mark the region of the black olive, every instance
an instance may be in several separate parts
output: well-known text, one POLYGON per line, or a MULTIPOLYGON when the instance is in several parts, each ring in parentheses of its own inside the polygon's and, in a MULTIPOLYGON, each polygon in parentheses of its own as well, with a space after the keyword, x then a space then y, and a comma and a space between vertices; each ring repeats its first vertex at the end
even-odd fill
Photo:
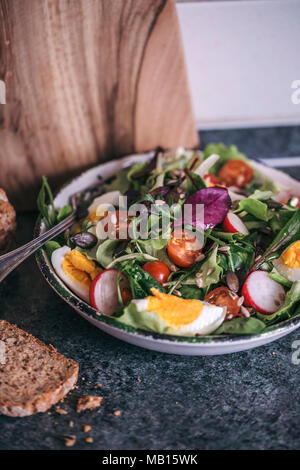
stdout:
POLYGON ((97 244, 97 240, 98 241, 96 236, 89 232, 80 232, 80 233, 73 235, 70 240, 77 246, 84 249, 89 249, 93 247, 97 244))

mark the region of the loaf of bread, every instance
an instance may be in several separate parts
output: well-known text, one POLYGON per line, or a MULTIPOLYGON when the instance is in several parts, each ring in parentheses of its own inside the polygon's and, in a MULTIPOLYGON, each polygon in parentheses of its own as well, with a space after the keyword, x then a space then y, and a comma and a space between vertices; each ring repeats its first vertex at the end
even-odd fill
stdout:
POLYGON ((15 242, 16 220, 16 215, 15 211, 13 207, 9 202, 5 192, 3 189, 0 189, 0 255, 14 248, 15 242))
POLYGON ((53 346, 47 346, 36 338, 4 320, 0 320, 0 336, 1 346, 0 369, 0 414, 15 417, 22 417, 45 411, 58 402, 75 386, 78 376, 78 364, 73 360, 65 357, 57 352, 53 346))

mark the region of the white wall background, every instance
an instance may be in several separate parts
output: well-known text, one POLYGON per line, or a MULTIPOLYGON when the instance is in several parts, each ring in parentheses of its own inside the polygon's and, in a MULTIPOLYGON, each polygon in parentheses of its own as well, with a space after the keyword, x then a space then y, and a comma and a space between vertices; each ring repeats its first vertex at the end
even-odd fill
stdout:
POLYGON ((185 51, 187 67, 196 122, 199 129, 300 124, 300 106, 292 103, 291 96, 293 91, 291 85, 294 80, 300 80, 300 0, 247 0, 241 1, 178 3, 177 7, 185 51))

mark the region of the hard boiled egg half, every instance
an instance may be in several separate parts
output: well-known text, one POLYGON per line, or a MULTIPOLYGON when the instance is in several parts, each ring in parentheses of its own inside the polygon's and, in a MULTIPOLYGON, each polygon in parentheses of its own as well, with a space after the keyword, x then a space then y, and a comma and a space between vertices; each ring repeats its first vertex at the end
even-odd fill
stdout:
POLYGON ((132 301, 141 315, 145 312, 151 312, 159 317, 165 323, 167 332, 170 334, 192 336, 198 334, 205 335, 209 334, 218 328, 225 319, 226 312, 226 308, 213 305, 194 299, 184 299, 177 296, 163 293, 153 287, 151 290, 153 296, 149 296, 144 299, 136 299, 132 301))
POLYGON ((115 191, 111 191, 100 196, 94 199, 94 200, 88 209, 88 218, 91 222, 96 223, 107 213, 107 211, 118 206, 120 201, 120 197, 122 197, 121 191, 117 190, 115 191))
POLYGON ((89 302, 89 291, 92 281, 102 270, 101 268, 97 267, 95 263, 77 250, 71 250, 67 245, 57 249, 52 253, 51 262, 57 274, 73 292, 86 301, 89 302))
POLYGON ((292 282, 300 280, 300 239, 290 245, 282 254, 280 257, 272 261, 274 266, 278 272, 292 282))

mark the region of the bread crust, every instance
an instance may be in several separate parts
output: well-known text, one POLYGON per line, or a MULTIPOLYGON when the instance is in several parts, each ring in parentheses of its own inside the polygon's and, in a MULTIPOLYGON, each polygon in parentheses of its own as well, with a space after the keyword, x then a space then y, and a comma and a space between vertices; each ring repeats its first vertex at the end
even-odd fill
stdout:
POLYGON ((15 243, 16 219, 16 215, 15 211, 13 207, 9 202, 6 194, 4 190, 0 188, 0 255, 10 250, 14 247, 15 243))
POLYGON ((76 369, 73 374, 54 390, 41 394, 41 396, 34 400, 25 404, 20 404, 18 405, 14 404, 0 405, 0 414, 12 417, 25 417, 37 413, 47 411, 51 407, 65 397, 70 390, 74 387, 77 381, 78 377, 78 364, 76 369))
POLYGON ((9 327, 10 329, 14 329, 15 333, 26 337, 26 341, 33 341, 41 347, 49 351, 49 353, 57 355, 57 359, 60 360, 68 361, 70 366, 66 375, 63 380, 59 382, 56 386, 45 392, 41 392, 39 396, 35 397, 31 400, 29 400, 25 403, 11 403, 3 398, 0 398, 0 414, 12 417, 25 417, 40 412, 45 412, 52 406, 61 400, 76 384, 78 377, 79 366, 74 360, 65 358, 66 357, 57 352, 55 348, 51 345, 48 346, 33 336, 16 327, 16 325, 12 325, 4 320, 0 320, 0 324, 9 327))

